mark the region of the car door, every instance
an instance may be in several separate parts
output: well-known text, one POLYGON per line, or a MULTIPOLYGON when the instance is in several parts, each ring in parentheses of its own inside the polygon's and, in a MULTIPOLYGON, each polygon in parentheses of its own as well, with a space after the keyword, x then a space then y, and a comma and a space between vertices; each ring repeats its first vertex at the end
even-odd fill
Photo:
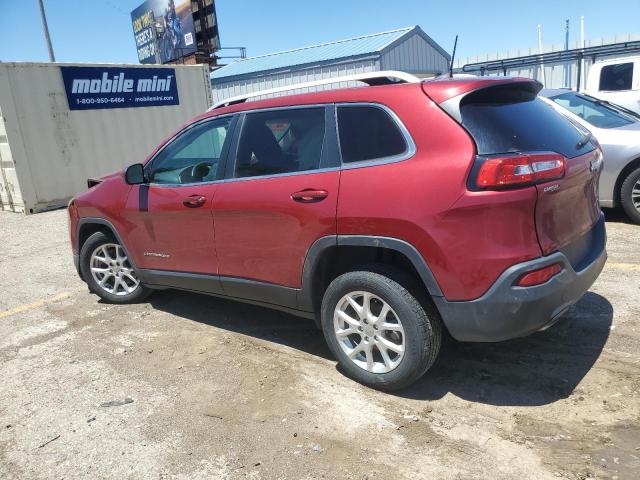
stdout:
POLYGON ((223 289, 228 295, 279 304, 295 303, 293 290, 286 290, 278 287, 300 288, 305 255, 315 240, 324 236, 336 234, 336 210, 340 175, 333 116, 333 106, 305 106, 256 111, 243 114, 238 121, 238 133, 227 167, 227 179, 219 187, 213 207, 219 268, 223 289))
POLYGON ((230 140, 234 117, 229 116, 202 121, 191 125, 161 149, 145 168, 146 184, 133 186, 128 196, 124 212, 129 225, 127 234, 128 248, 132 250, 137 268, 146 269, 209 274, 217 275, 218 265, 215 251, 213 217, 211 207, 223 173, 224 161, 230 140))

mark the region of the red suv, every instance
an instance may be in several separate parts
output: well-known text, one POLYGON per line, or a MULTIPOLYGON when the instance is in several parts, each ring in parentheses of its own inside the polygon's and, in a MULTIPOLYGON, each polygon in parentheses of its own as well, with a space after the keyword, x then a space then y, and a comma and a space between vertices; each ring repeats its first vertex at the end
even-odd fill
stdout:
POLYGON ((315 319, 345 373, 360 382, 381 389, 401 388, 415 381, 434 363, 439 351, 443 325, 457 341, 495 342, 525 335, 547 328, 594 283, 606 260, 604 220, 598 205, 597 184, 603 156, 597 143, 536 97, 541 85, 525 78, 449 78, 422 82, 333 90, 240 103, 216 108, 194 119, 161 144, 143 163, 90 182, 90 189, 69 202, 70 232, 76 267, 91 291, 110 303, 140 302, 153 290, 175 288, 245 301, 315 319))

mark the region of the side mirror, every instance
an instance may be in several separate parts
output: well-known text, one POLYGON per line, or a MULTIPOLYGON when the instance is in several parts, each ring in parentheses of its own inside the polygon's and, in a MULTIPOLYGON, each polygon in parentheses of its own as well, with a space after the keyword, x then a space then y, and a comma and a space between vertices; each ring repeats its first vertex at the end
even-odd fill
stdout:
POLYGON ((140 184, 145 183, 144 166, 141 164, 133 164, 126 169, 125 176, 125 180, 127 184, 132 185, 136 185, 140 184))

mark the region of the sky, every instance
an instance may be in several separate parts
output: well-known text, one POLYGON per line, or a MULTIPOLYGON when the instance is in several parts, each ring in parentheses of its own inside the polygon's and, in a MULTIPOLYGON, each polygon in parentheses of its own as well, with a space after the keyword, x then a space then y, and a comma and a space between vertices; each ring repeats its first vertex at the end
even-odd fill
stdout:
MULTIPOLYGON (((617 34, 640 33, 640 0, 513 0, 509 1, 473 0, 440 1, 422 0, 323 0, 319 1, 289 0, 217 0, 216 5, 222 46, 245 46, 248 56, 252 56, 413 25, 418 25, 447 51, 451 52, 456 33, 460 36, 456 55, 461 57, 537 46, 537 25, 542 24, 544 45, 564 43, 564 19, 571 21, 570 41, 579 41, 580 15, 585 17, 586 38, 609 37, 617 34)), ((56 60, 66 62, 81 62, 138 63, 130 18, 131 12, 142 0, 44 0, 56 60)), ((37 0, 0 0, 0 61, 48 61, 48 55, 40 21, 37 0)))

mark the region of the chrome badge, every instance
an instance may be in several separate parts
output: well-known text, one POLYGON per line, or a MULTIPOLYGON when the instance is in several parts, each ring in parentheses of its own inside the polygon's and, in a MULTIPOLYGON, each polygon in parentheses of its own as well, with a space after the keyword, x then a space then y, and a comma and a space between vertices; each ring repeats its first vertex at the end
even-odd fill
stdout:
POLYGON ((144 256, 152 257, 165 258, 170 258, 170 255, 168 254, 152 252, 144 252, 144 256))

